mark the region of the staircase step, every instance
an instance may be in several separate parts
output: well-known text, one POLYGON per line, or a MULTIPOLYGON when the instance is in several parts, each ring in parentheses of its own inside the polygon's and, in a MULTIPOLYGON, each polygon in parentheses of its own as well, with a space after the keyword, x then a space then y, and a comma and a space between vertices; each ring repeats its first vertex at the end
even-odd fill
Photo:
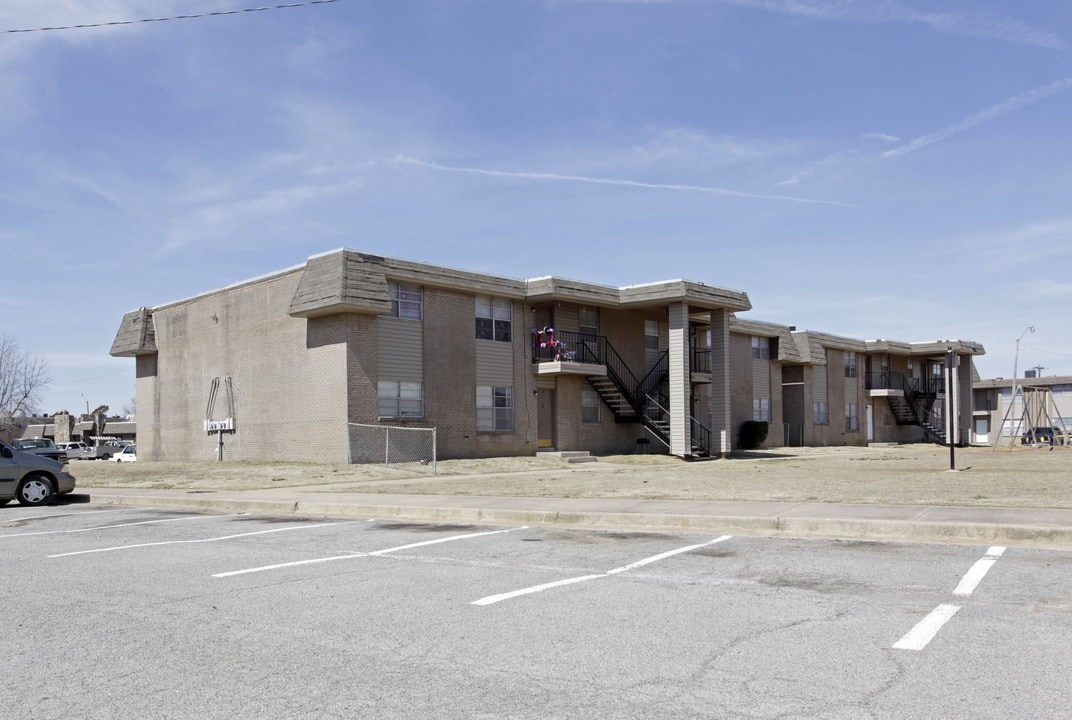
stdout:
POLYGON ((570 464, 596 462, 597 458, 588 451, 549 451, 541 450, 536 454, 540 457, 553 457, 570 464))

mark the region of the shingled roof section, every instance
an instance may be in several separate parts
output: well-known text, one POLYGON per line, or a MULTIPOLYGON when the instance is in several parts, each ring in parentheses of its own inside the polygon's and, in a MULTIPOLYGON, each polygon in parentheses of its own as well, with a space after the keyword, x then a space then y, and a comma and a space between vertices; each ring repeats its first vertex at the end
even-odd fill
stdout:
POLYGON ((296 317, 313 317, 345 312, 369 314, 381 314, 391 311, 391 301, 382 258, 349 251, 337 251, 309 258, 287 314, 296 317))
POLYGON ((140 355, 152 354, 158 352, 155 340, 155 328, 151 311, 146 306, 125 314, 110 351, 110 355, 117 357, 134 357, 140 355))

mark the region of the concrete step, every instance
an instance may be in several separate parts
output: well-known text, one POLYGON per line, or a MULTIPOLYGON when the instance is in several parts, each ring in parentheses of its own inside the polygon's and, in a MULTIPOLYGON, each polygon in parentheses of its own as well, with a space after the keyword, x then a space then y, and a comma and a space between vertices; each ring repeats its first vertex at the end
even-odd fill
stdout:
POLYGON ((554 457, 570 464, 590 462, 596 462, 597 458, 593 456, 587 451, 555 451, 541 450, 536 454, 540 457, 554 457))

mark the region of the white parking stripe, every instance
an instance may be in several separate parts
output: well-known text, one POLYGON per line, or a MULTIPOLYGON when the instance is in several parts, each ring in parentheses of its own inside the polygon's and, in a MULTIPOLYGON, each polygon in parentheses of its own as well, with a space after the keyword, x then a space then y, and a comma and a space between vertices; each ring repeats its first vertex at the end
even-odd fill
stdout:
POLYGON ((0 538, 23 537, 46 535, 63 534, 90 532, 142 525, 205 519, 233 517, 248 515, 247 512, 227 515, 202 515, 127 523, 76 529, 47 531, 25 533, 4 535, 0 535, 0 538))
POLYGON ((695 545, 676 549, 635 562, 628 565, 613 569, 606 572, 609 575, 627 571, 679 554, 687 552, 703 547, 728 540, 732 536, 724 535, 710 541, 695 545))
POLYGON ((344 555, 289 562, 215 574, 211 577, 221 578, 252 573, 270 571, 285 568, 366 557, 379 556, 407 549, 471 538, 506 533, 521 529, 527 529, 527 525, 509 529, 452 536, 365 553, 353 553, 344 555))
POLYGON ((273 533, 316 528, 330 526, 340 526, 360 521, 348 521, 350 522, 325 523, 310 525, 304 525, 260 531, 210 538, 187 540, 166 541, 119 546, 51 555, 47 558, 56 558, 141 548, 172 545, 207 543, 273 533))
POLYGON ((121 510, 105 510, 83 511, 65 513, 37 515, 18 518, 0 518, 0 524, 5 524, 29 521, 49 519, 64 517, 108 513, 131 512, 131 510, 123 509, 121 510))
POLYGON ((576 577, 547 583, 515 591, 485 597, 470 603, 474 605, 490 605, 505 600, 521 596, 540 592, 548 589, 595 579, 607 577, 606 573, 593 575, 576 577))
POLYGON ((941 628, 961 608, 957 606, 944 604, 939 606, 921 621, 907 634, 903 638, 893 645, 893 648, 920 651, 932 640, 941 628))
MULTIPOLYGON (((930 642, 949 619, 959 610, 960 606, 944 604, 939 606, 933 611, 900 640, 893 645, 893 649, 921 650, 930 642)), ((961 580, 952 593, 957 596, 966 597, 971 595, 991 568, 1007 549, 1002 546, 991 546, 983 558, 976 562, 961 580)))
POLYGON ((990 548, 984 557, 978 561, 974 565, 964 577, 952 593, 958 596, 970 596, 997 560, 1004 553, 1005 547, 995 546, 990 548))
POLYGON ((606 577, 633 569, 679 554, 724 541, 729 539, 733 536, 724 535, 712 540, 699 544, 685 547, 666 552, 637 561, 628 565, 613 569, 600 574, 582 576, 543 584, 505 593, 485 597, 471 602, 470 604, 485 606, 509 599, 543 591, 552 588, 606 577))

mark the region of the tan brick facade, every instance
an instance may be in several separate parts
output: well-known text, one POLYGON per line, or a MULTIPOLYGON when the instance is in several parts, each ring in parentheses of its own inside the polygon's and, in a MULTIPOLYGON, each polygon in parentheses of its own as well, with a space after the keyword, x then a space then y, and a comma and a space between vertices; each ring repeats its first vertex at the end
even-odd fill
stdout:
MULTIPOLYGON (((438 458, 533 455, 542 441, 559 450, 584 450, 596 453, 666 452, 673 438, 677 454, 721 453, 719 434, 725 431, 729 450, 737 446, 740 424, 753 418, 753 399, 765 395, 771 415, 767 447, 798 444, 861 445, 873 438, 908 439, 919 430, 884 423, 881 403, 871 396, 863 375, 869 346, 862 341, 794 331, 783 326, 736 320, 734 313, 750 308, 746 295, 687 280, 620 288, 557 279, 514 280, 341 250, 313 257, 305 265, 165 305, 128 312, 113 343, 112 355, 136 357, 139 455, 146 460, 215 459, 219 434, 206 432, 205 419, 220 420, 228 414, 226 382, 233 391, 235 430, 222 434, 226 460, 268 459, 345 462, 349 456, 347 423, 437 428, 438 458), (421 382, 423 413, 380 417, 379 383, 387 377, 421 382), (495 430, 478 429, 478 389, 482 385, 512 391, 512 428, 503 426, 505 408, 495 409, 495 430), (511 337, 477 338, 477 307, 488 307, 489 297, 509 312, 511 337), (574 345, 564 361, 534 347, 534 331, 550 323, 574 345), (391 318, 391 287, 420 287, 421 316, 391 318), (813 423, 815 367, 826 367, 829 423, 813 423), (630 405, 615 397, 615 388, 638 392, 646 375, 657 381, 647 399, 634 394, 630 405), (710 367, 693 368, 695 346, 711 335, 710 367), (771 358, 753 358, 750 338, 758 334, 771 339, 771 358), (843 372, 845 352, 858 352, 860 377, 847 382, 843 372), (846 432, 844 408, 849 401, 859 408, 859 429, 846 432), (598 416, 585 416, 581 401, 598 393, 598 416), (696 422, 711 432, 710 447, 697 447, 696 422), (659 327, 658 349, 645 337, 646 328, 659 327), (220 379, 214 407, 207 407, 213 380, 220 379), (584 361, 575 352, 583 348, 601 357, 584 361)), ((898 346, 882 362, 901 372, 914 357, 921 367, 936 360, 938 348, 898 346)), ((960 342, 958 349, 967 356, 982 350, 960 342)))

